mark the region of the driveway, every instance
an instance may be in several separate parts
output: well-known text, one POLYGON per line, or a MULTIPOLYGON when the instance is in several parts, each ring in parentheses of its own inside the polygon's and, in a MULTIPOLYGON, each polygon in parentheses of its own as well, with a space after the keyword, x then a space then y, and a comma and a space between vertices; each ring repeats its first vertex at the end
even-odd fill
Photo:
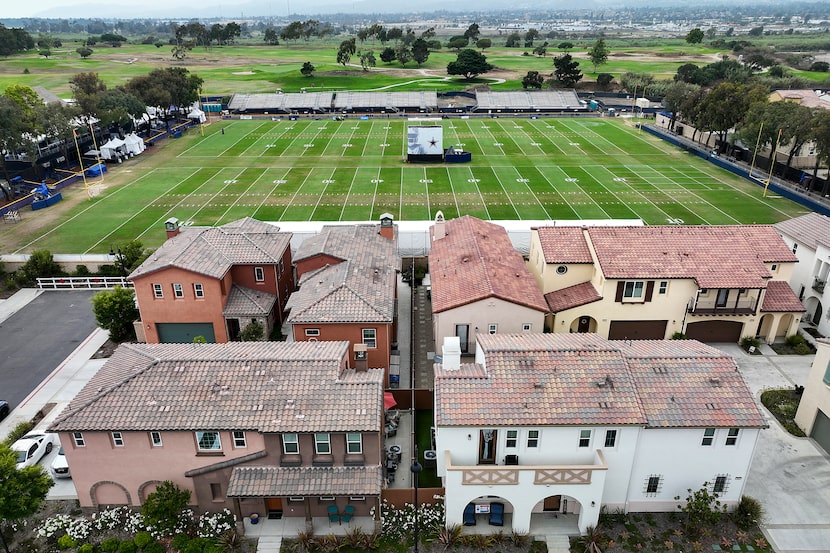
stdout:
POLYGON ((55 291, 29 292, 36 297, 18 309, 13 308, 14 299, 6 300, 0 304, 0 310, 12 308, 14 312, 0 324, 0 395, 9 402, 13 410, 33 391, 97 328, 91 308, 91 299, 96 291, 82 290, 66 291, 55 291))
MULTIPOLYGON (((769 429, 761 432, 744 493, 761 501, 765 510, 763 530, 777 553, 784 553, 830 551, 830 457, 809 438, 795 438, 784 430, 766 409, 762 409, 769 422, 769 429)), ((745 380, 760 404, 760 394, 764 389, 789 387, 805 384, 814 356, 777 356, 767 347, 762 347, 763 356, 749 356, 737 345, 716 344, 718 348, 734 356, 745 380)))

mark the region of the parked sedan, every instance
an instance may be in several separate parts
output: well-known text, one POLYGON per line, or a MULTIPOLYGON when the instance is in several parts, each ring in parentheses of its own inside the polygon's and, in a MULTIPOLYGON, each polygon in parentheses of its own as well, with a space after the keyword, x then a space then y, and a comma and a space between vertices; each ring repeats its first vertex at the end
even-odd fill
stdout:
POLYGON ((67 478, 71 477, 68 464, 62 447, 60 447, 58 452, 51 464, 50 468, 54 478, 67 478))
POLYGON ((53 434, 37 434, 33 433, 25 436, 14 443, 11 448, 17 454, 17 468, 19 469, 36 464, 41 460, 43 456, 51 452, 53 448, 53 434))
POLYGON ((3 400, 0 400, 0 421, 2 421, 8 415, 10 411, 10 407, 7 401, 3 400))

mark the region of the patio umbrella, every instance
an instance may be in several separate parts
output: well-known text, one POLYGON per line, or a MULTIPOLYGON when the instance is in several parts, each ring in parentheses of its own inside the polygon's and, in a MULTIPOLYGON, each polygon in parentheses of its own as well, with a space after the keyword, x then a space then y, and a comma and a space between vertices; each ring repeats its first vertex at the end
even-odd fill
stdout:
POLYGON ((392 393, 390 392, 384 392, 384 409, 388 410, 397 405, 397 403, 392 393))

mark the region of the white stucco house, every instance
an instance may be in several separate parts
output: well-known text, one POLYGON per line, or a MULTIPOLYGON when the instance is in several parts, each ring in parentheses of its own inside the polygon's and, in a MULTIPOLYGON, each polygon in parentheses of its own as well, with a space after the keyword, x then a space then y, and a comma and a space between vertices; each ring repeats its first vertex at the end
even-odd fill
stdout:
MULTIPOLYGON (((688 489, 699 489, 706 483, 728 507, 740 502, 759 433, 767 425, 732 357, 694 340, 660 340, 610 341, 596 334, 479 334, 474 362, 462 363, 456 347, 445 348, 442 363, 435 365, 435 413, 437 469, 446 489, 446 524, 461 524, 494 503, 504 504, 505 529, 531 533, 544 516, 565 519, 581 532, 597 524, 600 509, 635 511, 676 511, 676 497, 686 498, 688 489)), ((479 516, 476 523, 487 524, 489 519, 479 516)))
POLYGON ((813 212, 778 223, 774 226, 798 260, 789 280, 792 290, 804 304, 806 311, 804 320, 814 325, 821 334, 830 337, 830 288, 826 287, 830 271, 830 217, 813 212))
POLYGON ((819 339, 816 353, 798 408, 795 419, 796 424, 809 436, 814 439, 826 452, 830 453, 830 340, 824 339, 819 339))

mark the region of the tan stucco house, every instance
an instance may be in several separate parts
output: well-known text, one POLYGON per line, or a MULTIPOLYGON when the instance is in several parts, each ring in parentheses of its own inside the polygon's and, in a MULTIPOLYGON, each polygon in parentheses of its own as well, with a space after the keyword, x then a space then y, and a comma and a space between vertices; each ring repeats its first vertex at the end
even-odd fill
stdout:
POLYGON ((550 311, 546 323, 547 330, 557 333, 595 332, 610 339, 667 339, 678 333, 706 342, 736 342, 746 336, 760 336, 769 343, 796 332, 805 308, 787 284, 797 259, 772 226, 760 225, 725 226, 583 227, 540 227, 532 231, 528 267, 542 290, 550 311))

